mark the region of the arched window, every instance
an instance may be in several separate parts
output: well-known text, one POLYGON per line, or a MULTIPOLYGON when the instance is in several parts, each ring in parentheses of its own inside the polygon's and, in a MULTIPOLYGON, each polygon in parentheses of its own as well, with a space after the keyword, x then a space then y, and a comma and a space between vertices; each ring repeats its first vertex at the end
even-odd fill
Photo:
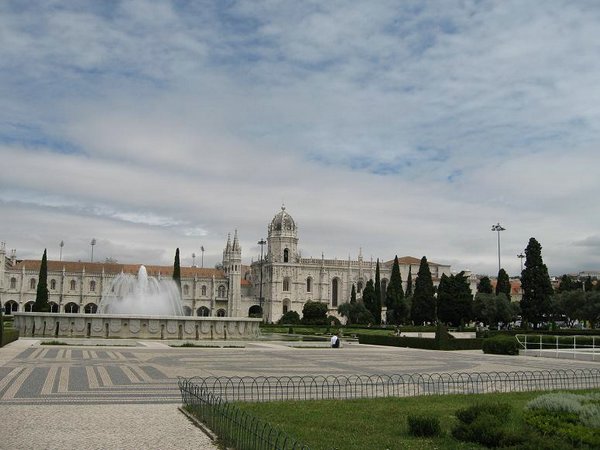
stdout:
POLYGON ((17 302, 13 301, 14 300, 9 300, 9 301, 5 303, 5 309, 4 307, 5 313, 6 315, 10 315, 15 312, 18 312, 18 306, 17 302))
POLYGON ((93 303, 88 303, 84 308, 84 313, 87 314, 95 314, 97 311, 97 305, 93 303))
POLYGON ((70 290, 76 290, 76 282, 75 280, 71 280, 70 283, 70 290))
POLYGON ((65 313, 78 313, 79 311, 79 307, 76 303, 70 302, 65 305, 65 313))
POLYGON ((50 288, 51 290, 55 290, 56 288, 56 280, 52 279, 50 282, 50 288))
POLYGON ((16 289, 16 281, 17 281, 15 277, 12 277, 10 280, 10 289, 16 289))
POLYGON ((217 317, 225 317, 226 315, 226 311, 223 309, 219 309, 217 312, 217 317))
POLYGON ((183 294, 187 296, 188 294, 189 296, 189 287, 188 285, 184 285, 183 288, 183 294))
POLYGON ((289 277, 285 277, 283 280, 283 291, 285 292, 289 292, 290 290, 290 281, 289 277))
POLYGON ((207 290, 206 286, 204 284, 201 288, 201 294, 202 296, 206 296, 207 290))
POLYGON ((286 314, 289 310, 290 312, 290 300, 288 299, 284 299, 283 301, 282 310, 283 314, 286 314))
POLYGON ((248 317, 261 318, 262 316, 262 308, 258 305, 254 305, 250 307, 248 313, 248 317))
POLYGON ((91 282, 90 280, 90 292, 95 292, 96 290, 96 281, 92 280, 91 282))
POLYGON ((34 302, 32 301, 28 302, 24 305, 25 312, 33 312, 33 310, 34 302))
POLYGON ((222 298, 226 297, 226 291, 225 286, 221 285, 218 288, 218 297, 222 298))
POLYGON ((306 280, 306 291, 307 293, 311 293, 312 291, 312 278, 310 277, 309 276, 306 280))
POLYGON ((31 278, 30 281, 30 288, 31 290, 35 290, 36 288, 36 280, 33 278, 31 278))
POLYGON ((362 292, 363 288, 363 284, 362 280, 360 281, 358 281, 357 286, 357 295, 358 295, 362 292))
POLYGON ((58 313, 59 311, 59 306, 58 304, 54 302, 50 302, 49 304, 50 308, 50 312, 53 313, 58 313))
POLYGON ((286 248, 285 247, 283 254, 283 262, 285 263, 289 262, 289 250, 286 248))
POLYGON ((202 317, 208 317, 210 314, 210 310, 206 307, 203 306, 197 309, 197 316, 202 317))
POLYGON ((334 278, 332 281, 332 305, 333 307, 337 307, 338 303, 338 288, 339 282, 338 278, 334 278))
POLYGON ((183 309, 184 315, 187 316, 192 316, 192 309, 190 307, 186 306, 184 306, 183 309))

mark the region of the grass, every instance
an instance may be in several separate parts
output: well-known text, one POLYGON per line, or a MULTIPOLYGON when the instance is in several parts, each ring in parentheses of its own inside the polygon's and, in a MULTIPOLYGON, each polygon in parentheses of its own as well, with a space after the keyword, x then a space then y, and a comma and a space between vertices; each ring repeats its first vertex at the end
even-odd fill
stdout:
POLYGON ((495 401, 511 403, 514 412, 504 421, 514 428, 523 427, 523 411, 527 402, 541 395, 541 392, 525 392, 475 395, 457 395, 372 399, 307 401, 260 403, 237 403, 241 409, 266 421, 300 440, 313 450, 326 449, 362 450, 367 449, 483 449, 478 444, 461 442, 454 439, 451 434, 451 430, 458 422, 455 416, 456 411, 482 401, 495 401), (420 415, 440 418, 441 436, 423 438, 411 436, 406 419, 410 415, 420 415))

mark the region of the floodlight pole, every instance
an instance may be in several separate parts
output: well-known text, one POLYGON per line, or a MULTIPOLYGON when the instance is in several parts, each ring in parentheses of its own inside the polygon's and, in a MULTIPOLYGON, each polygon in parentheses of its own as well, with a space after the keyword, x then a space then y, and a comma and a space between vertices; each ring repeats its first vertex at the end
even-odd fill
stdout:
POLYGON ((263 254, 263 247, 266 243, 266 242, 263 237, 262 239, 257 242, 260 246, 261 250, 260 259, 260 274, 259 297, 259 304, 261 309, 261 313, 264 318, 263 303, 263 261, 264 263, 263 254))
POLYGON ((501 268, 500 247, 500 232, 505 230, 504 226, 503 228, 498 222, 497 224, 492 226, 491 230, 497 232, 498 252, 498 271, 499 273, 501 268))

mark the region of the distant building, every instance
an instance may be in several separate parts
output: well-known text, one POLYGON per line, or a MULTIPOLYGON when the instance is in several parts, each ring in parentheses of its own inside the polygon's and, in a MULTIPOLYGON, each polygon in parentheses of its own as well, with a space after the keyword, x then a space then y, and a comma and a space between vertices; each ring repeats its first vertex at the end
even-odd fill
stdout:
MULTIPOLYGON (((266 255, 262 261, 255 261, 249 266, 242 265, 242 251, 236 231, 232 240, 229 235, 223 252, 222 269, 210 269, 194 267, 181 267, 181 285, 183 308, 186 315, 241 317, 261 314, 269 322, 277 321, 286 311, 295 311, 301 314, 304 304, 309 300, 327 303, 331 314, 335 314, 338 305, 349 301, 353 284, 359 299, 367 281, 375 277, 376 262, 371 259, 365 261, 360 251, 357 259, 302 258, 299 251, 298 227, 283 206, 269 224, 266 255)), ((48 261, 48 278, 49 300, 53 312, 95 313, 103 293, 119 273, 137 274, 140 264, 125 264, 93 262, 48 261)), ((0 302, 6 314, 19 311, 31 311, 35 300, 40 260, 17 260, 15 250, 8 256, 3 242, 0 246, 0 302)), ((420 265, 420 258, 406 256, 399 259, 401 276, 405 288, 410 267, 414 284, 420 265)), ((451 265, 428 262, 433 280, 436 285, 443 274, 451 275, 451 265)), ((148 276, 172 277, 173 266, 146 265, 148 276)), ((380 263, 382 290, 384 294, 390 277, 393 260, 380 263)))

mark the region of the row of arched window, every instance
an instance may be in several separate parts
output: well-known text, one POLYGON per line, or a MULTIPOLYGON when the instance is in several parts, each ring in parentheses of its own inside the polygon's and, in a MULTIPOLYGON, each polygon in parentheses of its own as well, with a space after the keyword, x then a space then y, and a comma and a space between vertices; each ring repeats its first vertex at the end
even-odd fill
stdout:
MULTIPOLYGON (((226 297, 226 288, 224 285, 220 285, 218 288, 217 294, 220 299, 226 297)), ((96 288, 97 284, 95 280, 91 280, 89 283, 89 292, 96 292, 96 288)), ((30 290, 35 290, 37 287, 37 281, 35 278, 31 278, 29 284, 30 290)), ((17 280, 14 276, 10 280, 10 289, 17 289, 17 280)), ((69 286, 71 291, 77 290, 77 280, 70 280, 69 286)), ((49 290, 56 290, 57 283, 55 279, 51 279, 49 285, 49 290)), ((182 288, 185 296, 189 295, 190 289, 190 285, 184 284, 182 288)), ((207 296, 207 286, 203 285, 201 288, 201 296, 207 296)))
MULTIPOLYGON (((5 303, 3 310, 5 315, 10 315, 15 312, 19 312, 19 306, 17 302, 13 300, 10 300, 5 303)), ((64 313, 80 313, 80 306, 76 303, 70 302, 64 305, 64 313)), ((89 303, 83 307, 83 312, 87 314, 96 314, 98 306, 93 303, 89 303)), ((200 317, 206 317, 210 316, 210 312, 209 308, 202 306, 196 310, 196 315, 200 317)), ((26 312, 33 312, 34 301, 30 301, 23 305, 23 310, 26 312)), ((58 313, 60 309, 59 305, 55 302, 50 302, 49 304, 51 313, 58 313)), ((221 308, 216 311, 216 317, 226 317, 226 310, 221 308)), ((192 316, 192 310, 189 306, 184 306, 184 314, 187 316, 192 316)))
MULTIPOLYGON (((226 297, 226 288, 224 285, 220 285, 217 289, 217 297, 222 298, 226 297)), ((184 296, 188 296, 190 293, 190 286, 186 284, 185 283, 182 287, 182 291, 184 296)), ((200 289, 201 295, 205 297, 207 294, 207 287, 206 285, 202 285, 200 289)))

